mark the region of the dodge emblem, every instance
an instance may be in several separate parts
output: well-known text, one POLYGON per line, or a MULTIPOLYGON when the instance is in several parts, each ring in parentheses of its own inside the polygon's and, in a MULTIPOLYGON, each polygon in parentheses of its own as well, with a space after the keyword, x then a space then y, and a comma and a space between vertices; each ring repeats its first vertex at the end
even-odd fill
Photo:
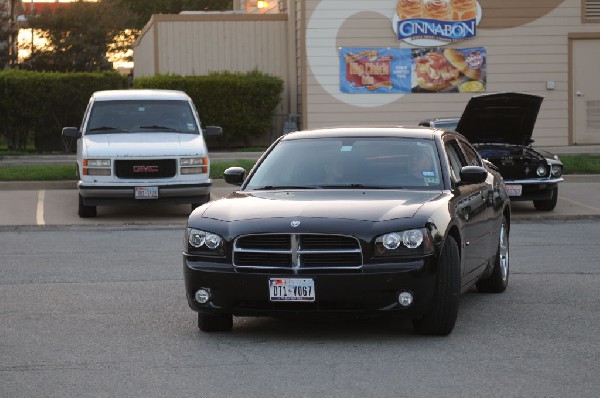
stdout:
POLYGON ((295 221, 297 220, 291 222, 291 226, 295 228, 299 226, 300 225, 300 221, 295 221))

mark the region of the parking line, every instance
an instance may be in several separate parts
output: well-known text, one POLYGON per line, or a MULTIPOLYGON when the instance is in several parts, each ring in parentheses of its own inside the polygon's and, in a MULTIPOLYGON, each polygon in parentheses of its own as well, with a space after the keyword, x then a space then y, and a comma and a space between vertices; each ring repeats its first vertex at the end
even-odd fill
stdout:
POLYGON ((585 204, 568 198, 562 197, 564 196, 559 196, 560 200, 563 200, 579 206, 580 206, 596 211, 600 212, 600 208, 598 208, 591 206, 585 204))
POLYGON ((37 225, 45 225, 44 212, 44 210, 45 190, 40 190, 38 194, 38 198, 36 216, 36 221, 37 225))

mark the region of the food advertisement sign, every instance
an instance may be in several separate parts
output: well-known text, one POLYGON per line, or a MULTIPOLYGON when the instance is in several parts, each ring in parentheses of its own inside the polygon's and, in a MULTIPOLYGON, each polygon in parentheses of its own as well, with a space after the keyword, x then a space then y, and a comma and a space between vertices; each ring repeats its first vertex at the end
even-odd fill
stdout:
POLYGON ((436 47, 432 48, 408 49, 340 48, 340 91, 344 93, 358 94, 371 93, 405 94, 410 93, 456 93, 460 92, 477 93, 486 91, 486 49, 482 47, 462 49, 447 49, 436 47))
POLYGON ((398 39, 416 46, 440 46, 472 38, 477 35, 477 26, 481 20, 482 12, 481 5, 475 0, 398 0, 397 5, 392 21, 392 27, 398 39))

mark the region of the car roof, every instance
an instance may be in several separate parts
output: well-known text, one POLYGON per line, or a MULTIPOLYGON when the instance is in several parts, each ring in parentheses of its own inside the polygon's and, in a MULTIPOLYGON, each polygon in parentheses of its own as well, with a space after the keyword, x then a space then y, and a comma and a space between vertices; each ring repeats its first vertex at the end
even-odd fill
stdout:
POLYGON ((110 90, 98 91, 94 93, 92 98, 96 101, 134 100, 189 100, 187 94, 182 91, 170 90, 146 89, 134 89, 130 90, 110 90))
POLYGON ((433 140, 436 135, 439 136, 444 133, 441 129, 417 126, 403 127, 405 126, 354 126, 352 127, 337 127, 313 129, 298 131, 286 134, 283 139, 287 140, 313 138, 359 137, 371 136, 392 137, 397 137, 421 139, 433 140))

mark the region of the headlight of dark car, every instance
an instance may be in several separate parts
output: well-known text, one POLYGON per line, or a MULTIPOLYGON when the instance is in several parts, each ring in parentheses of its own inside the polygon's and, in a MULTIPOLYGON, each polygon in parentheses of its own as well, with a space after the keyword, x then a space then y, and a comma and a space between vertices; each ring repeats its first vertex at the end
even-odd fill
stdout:
POLYGON ((375 256, 410 256, 431 254, 433 251, 433 240, 430 233, 426 228, 414 229, 387 233, 376 238, 375 243, 375 256))
POLYGON ((563 172, 563 166, 559 164, 552 164, 551 167, 551 176, 557 178, 561 176, 563 172))
POLYGON ((216 234, 210 232, 188 227, 185 234, 185 241, 187 245, 187 251, 200 254, 204 254, 218 256, 224 256, 224 247, 223 238, 216 234))

